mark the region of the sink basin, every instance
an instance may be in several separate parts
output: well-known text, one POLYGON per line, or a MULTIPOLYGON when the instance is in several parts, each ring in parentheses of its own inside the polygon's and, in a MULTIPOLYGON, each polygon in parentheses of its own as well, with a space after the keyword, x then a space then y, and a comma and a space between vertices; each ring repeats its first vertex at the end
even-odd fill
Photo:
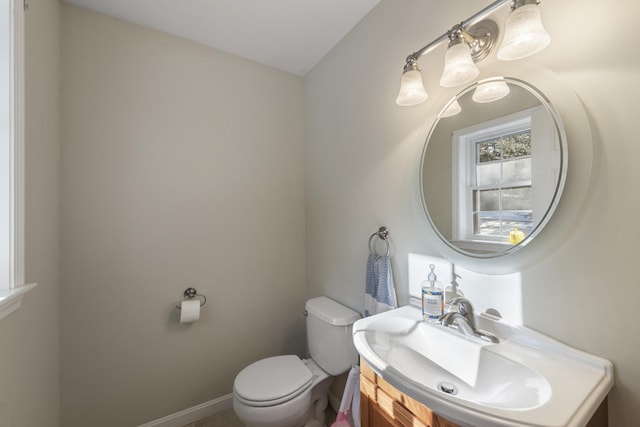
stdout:
POLYGON ((450 328, 402 318, 382 319, 372 322, 368 330, 364 330, 364 339, 375 355, 386 365, 394 368, 398 374, 435 391, 440 390, 456 395, 460 399, 481 402, 489 407, 508 408, 524 410, 539 406, 547 401, 552 393, 549 384, 539 373, 518 362, 508 359, 491 350, 495 344, 486 343, 477 338, 467 337, 450 328))
POLYGON ((383 379, 436 412, 462 426, 534 426, 541 427, 562 426, 573 427, 584 426, 613 386, 613 367, 609 361, 581 352, 529 329, 486 317, 477 316, 478 326, 498 336, 501 341, 496 344, 464 335, 452 328, 422 321, 421 308, 408 306, 356 321, 353 330, 354 343, 361 356, 383 379))

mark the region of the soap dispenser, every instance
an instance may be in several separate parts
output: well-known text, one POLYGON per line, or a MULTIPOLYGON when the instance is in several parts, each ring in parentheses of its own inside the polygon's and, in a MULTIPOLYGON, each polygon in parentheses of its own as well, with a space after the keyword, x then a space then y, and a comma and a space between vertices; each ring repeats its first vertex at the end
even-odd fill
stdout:
POLYGON ((435 264, 429 264, 430 271, 426 280, 422 284, 422 309, 424 321, 425 320, 432 323, 439 323, 440 318, 444 313, 444 295, 442 283, 438 281, 435 272, 435 264))
POLYGON ((462 277, 454 272, 452 274, 452 280, 449 286, 445 287, 445 306, 447 306, 452 299, 459 297, 464 297, 464 293, 459 289, 459 285, 457 283, 457 279, 462 277))

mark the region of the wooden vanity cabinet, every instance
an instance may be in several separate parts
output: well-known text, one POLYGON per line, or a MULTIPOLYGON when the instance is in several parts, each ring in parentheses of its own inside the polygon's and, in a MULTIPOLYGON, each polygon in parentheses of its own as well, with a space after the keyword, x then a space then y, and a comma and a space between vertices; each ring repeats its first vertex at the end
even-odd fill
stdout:
POLYGON ((361 427, 459 427, 459 426, 434 413, 430 409, 396 389, 380 377, 361 359, 360 372, 361 412, 361 427))
MULTIPOLYGON (((396 389, 380 377, 361 359, 360 372, 361 414, 361 427, 460 427, 460 426, 434 413, 427 407, 396 389)), ((603 402, 585 427, 608 427, 607 398, 603 402)))

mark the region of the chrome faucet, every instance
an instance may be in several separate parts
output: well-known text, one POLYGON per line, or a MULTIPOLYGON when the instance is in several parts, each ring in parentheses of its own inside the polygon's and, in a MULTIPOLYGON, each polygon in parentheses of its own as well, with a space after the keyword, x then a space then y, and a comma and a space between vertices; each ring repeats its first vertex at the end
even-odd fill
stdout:
POLYGON ((471 336, 475 336, 475 331, 468 322, 466 317, 458 312, 449 312, 440 317, 441 324, 445 326, 450 326, 455 324, 460 332, 464 335, 471 336))
POLYGON ((493 334, 477 328, 473 310, 473 306, 468 299, 461 297, 457 297, 448 302, 452 306, 457 306, 458 311, 452 311, 445 314, 440 318, 442 325, 447 326, 455 324, 460 332, 464 335, 471 336, 475 336, 493 343, 498 343, 499 339, 493 334))
POLYGON ((473 305, 471 303, 468 299, 461 297, 457 297, 449 301, 450 306, 457 306, 459 312, 466 320, 470 327, 474 330, 476 329, 476 325, 475 321, 473 305))

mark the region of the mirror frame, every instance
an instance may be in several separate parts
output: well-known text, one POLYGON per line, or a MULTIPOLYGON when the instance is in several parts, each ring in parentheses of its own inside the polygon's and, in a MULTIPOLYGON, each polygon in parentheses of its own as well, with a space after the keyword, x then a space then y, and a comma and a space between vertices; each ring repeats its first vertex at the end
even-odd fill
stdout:
MULTIPOLYGON (((591 182, 594 143, 589 119, 582 103, 568 83, 563 81, 550 70, 525 61, 508 63, 508 74, 511 78, 525 81, 540 91, 550 100, 562 121, 571 158, 567 158, 567 175, 562 194, 553 214, 544 226, 544 233, 540 233, 519 250, 509 252, 503 256, 488 258, 472 257, 453 249, 445 243, 428 219, 422 204, 421 181, 422 156, 416 155, 414 159, 414 171, 416 178, 412 185, 420 215, 424 220, 427 242, 436 252, 453 263, 471 271, 483 274, 507 274, 519 272, 548 257, 569 238, 576 225, 576 220, 583 205, 588 198, 588 192, 591 182)), ((426 141, 432 127, 439 119, 439 114, 443 109, 460 90, 455 89, 440 89, 440 96, 428 105, 427 118, 421 140, 416 142, 418 150, 424 150, 426 141)), ((506 63, 495 60, 484 64, 478 80, 504 74, 506 63)))
POLYGON ((496 76, 481 80, 464 88, 448 101, 440 111, 431 127, 425 142, 420 161, 420 193, 424 212, 430 225, 442 241, 456 252, 469 257, 483 259, 501 257, 521 249, 534 239, 544 228, 553 214, 560 201, 566 180, 568 161, 568 148, 566 134, 559 114, 549 99, 537 88, 524 80, 511 77, 496 76), (429 144, 447 108, 455 101, 475 90, 479 85, 492 82, 493 81, 503 81, 510 85, 518 86, 524 89, 537 100, 549 115, 553 123, 560 147, 560 155, 558 179, 555 185, 550 203, 541 218, 530 233, 520 242, 514 245, 508 246, 501 250, 493 252, 470 252, 456 245, 444 236, 433 220, 430 214, 424 187, 424 181, 425 163, 429 144))

